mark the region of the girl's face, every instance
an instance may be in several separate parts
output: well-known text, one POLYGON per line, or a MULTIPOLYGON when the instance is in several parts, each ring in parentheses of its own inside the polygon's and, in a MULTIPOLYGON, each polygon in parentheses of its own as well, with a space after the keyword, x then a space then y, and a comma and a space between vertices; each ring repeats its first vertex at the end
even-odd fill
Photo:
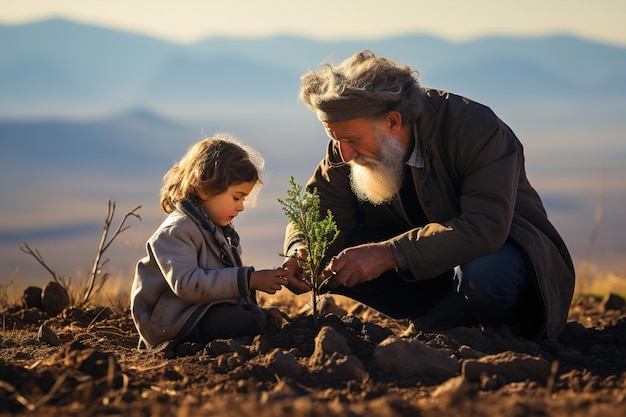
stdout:
POLYGON ((255 185, 255 182, 244 182, 229 186, 227 190, 220 194, 209 196, 201 192, 202 206, 203 210, 214 224, 223 227, 229 224, 238 214, 244 210, 244 198, 250 194, 255 185))

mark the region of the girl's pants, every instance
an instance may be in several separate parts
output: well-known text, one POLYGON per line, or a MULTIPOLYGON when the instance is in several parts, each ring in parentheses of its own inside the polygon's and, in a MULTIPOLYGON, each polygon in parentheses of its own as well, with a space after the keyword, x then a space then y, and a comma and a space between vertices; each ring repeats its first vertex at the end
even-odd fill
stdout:
POLYGON ((211 306, 186 339, 204 343, 217 339, 223 339, 236 338, 250 336, 250 337, 266 333, 266 316, 264 312, 258 305, 252 304, 244 304, 222 303, 211 306))

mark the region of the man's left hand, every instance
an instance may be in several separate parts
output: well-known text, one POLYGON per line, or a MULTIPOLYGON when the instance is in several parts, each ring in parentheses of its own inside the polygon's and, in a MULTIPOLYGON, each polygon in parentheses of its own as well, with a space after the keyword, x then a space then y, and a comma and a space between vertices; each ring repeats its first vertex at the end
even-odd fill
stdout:
POLYGON ((331 288, 335 288, 341 286, 352 287, 361 283, 373 280, 386 271, 397 267, 391 248, 387 245, 379 243, 371 243, 345 249, 336 256, 332 258, 328 265, 322 272, 320 279, 324 280, 328 279, 327 285, 331 288))

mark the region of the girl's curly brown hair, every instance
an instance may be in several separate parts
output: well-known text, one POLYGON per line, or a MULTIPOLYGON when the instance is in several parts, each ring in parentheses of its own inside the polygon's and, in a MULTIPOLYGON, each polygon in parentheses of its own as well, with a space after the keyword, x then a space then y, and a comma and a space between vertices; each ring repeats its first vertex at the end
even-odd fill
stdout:
POLYGON ((191 146, 184 155, 163 177, 163 185, 160 192, 160 207, 166 213, 171 213, 176 209, 177 203, 185 199, 200 196, 200 190, 208 195, 217 195, 226 191, 229 186, 245 182, 252 182, 259 186, 261 185, 261 173, 264 165, 264 161, 260 154, 248 146, 240 144, 232 137, 226 134, 217 134, 191 146))

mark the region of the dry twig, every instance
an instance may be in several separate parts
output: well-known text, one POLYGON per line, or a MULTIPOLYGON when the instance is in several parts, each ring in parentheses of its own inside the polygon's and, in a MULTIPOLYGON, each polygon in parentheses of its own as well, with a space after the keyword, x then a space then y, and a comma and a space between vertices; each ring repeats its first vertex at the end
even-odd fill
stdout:
POLYGON ((138 206, 125 214, 112 236, 108 239, 109 231, 114 217, 116 204, 109 199, 107 202, 108 207, 104 222, 104 226, 102 236, 89 278, 83 292, 83 296, 79 306, 86 304, 90 299, 95 288, 95 294, 99 291, 109 277, 108 273, 103 274, 98 280, 98 274, 103 266, 108 262, 108 258, 101 263, 102 256, 117 236, 129 228, 131 226, 124 226, 127 219, 132 216, 141 220, 141 217, 135 212, 142 207, 138 206))

